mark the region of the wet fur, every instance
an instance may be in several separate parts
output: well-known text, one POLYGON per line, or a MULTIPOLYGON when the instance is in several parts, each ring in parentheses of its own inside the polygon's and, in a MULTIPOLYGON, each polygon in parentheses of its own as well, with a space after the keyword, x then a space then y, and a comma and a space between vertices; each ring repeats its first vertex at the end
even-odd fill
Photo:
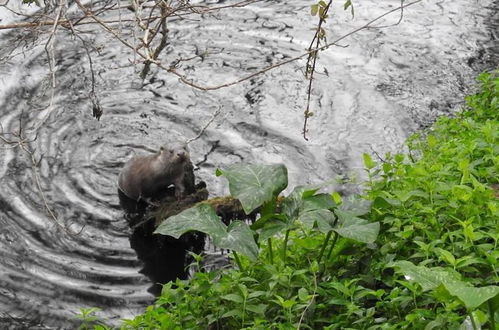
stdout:
POLYGON ((134 157, 126 163, 119 176, 118 183, 119 189, 128 197, 137 201, 141 199, 149 202, 151 198, 155 198, 160 192, 172 184, 175 186, 175 194, 178 199, 185 193, 184 179, 186 164, 190 163, 189 154, 186 144, 176 144, 169 146, 163 146, 158 153, 147 156, 140 156, 134 157))

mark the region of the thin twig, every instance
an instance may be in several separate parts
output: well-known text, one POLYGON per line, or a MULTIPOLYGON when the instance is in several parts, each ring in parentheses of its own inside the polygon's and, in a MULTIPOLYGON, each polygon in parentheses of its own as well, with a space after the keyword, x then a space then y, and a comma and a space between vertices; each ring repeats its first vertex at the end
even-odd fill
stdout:
POLYGON ((189 144, 194 141, 198 139, 203 135, 205 131, 214 120, 221 112, 221 108, 218 108, 213 114, 209 121, 204 125, 196 137, 190 139, 186 141, 186 144, 189 144))
MULTIPOLYGON (((307 130, 308 119, 312 116, 312 112, 310 110, 310 103, 314 76, 316 64, 318 56, 318 51, 310 52, 307 60, 306 67, 306 76, 309 80, 308 88, 307 93, 307 99, 306 108, 304 112, 304 122, 302 134, 304 139, 308 140, 307 136, 308 128, 307 130), (310 66, 310 61, 313 63, 310 66)), ((319 23, 316 31, 308 50, 311 51, 315 40, 315 49, 319 48, 320 42, 321 41, 322 25, 325 21, 329 9, 332 2, 332 0, 330 0, 324 9, 322 13, 319 13, 319 23)))
POLYGON ((417 0, 393 9, 377 17, 359 28, 355 29, 331 42, 321 47, 315 48, 300 55, 266 67, 258 71, 234 81, 214 86, 203 86, 193 82, 183 75, 170 68, 166 68, 159 63, 154 63, 159 67, 168 71, 176 75, 184 83, 194 88, 205 91, 222 89, 223 88, 232 86, 251 79, 257 76, 282 66, 301 59, 309 55, 310 53, 324 50, 332 46, 336 46, 337 43, 358 32, 366 29, 373 28, 371 25, 388 15, 392 13, 411 6, 421 2, 423 0, 417 0))

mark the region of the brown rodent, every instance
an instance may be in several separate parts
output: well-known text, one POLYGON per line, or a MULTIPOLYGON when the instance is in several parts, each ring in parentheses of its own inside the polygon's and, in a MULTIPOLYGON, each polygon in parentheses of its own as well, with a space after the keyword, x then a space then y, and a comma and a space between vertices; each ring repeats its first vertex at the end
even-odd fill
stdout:
POLYGON ((187 169, 191 163, 186 143, 177 143, 166 146, 162 146, 159 151, 155 154, 147 156, 138 156, 134 157, 127 162, 119 175, 118 184, 119 189, 128 197, 136 201, 143 200, 151 204, 151 199, 157 196, 159 192, 165 189, 172 183, 175 187, 175 196, 179 198, 185 194, 184 176, 187 169))

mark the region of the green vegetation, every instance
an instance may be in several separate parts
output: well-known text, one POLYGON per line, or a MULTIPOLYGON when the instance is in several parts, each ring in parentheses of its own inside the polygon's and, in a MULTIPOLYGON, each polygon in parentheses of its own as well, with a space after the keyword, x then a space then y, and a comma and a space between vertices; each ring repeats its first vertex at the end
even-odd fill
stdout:
POLYGON ((409 154, 388 155, 377 163, 368 154, 363 157, 368 176, 366 194, 343 199, 336 193, 329 194, 319 193, 321 187, 296 187, 288 197, 277 197, 287 185, 287 172, 285 166, 238 165, 216 173, 228 179, 231 194, 240 200, 246 213, 259 208, 260 216, 251 227, 238 220, 225 227, 210 206, 201 204, 165 221, 156 232, 176 236, 195 228, 209 234, 218 247, 230 249, 237 267, 211 272, 197 272, 191 280, 167 284, 154 305, 148 307, 145 313, 123 323, 123 329, 320 329, 499 329, 499 251, 497 247, 499 236, 498 170, 499 166, 499 78, 497 73, 483 73, 479 78, 482 84, 481 93, 467 97, 467 108, 456 117, 439 119, 431 131, 418 134, 408 140, 409 154))

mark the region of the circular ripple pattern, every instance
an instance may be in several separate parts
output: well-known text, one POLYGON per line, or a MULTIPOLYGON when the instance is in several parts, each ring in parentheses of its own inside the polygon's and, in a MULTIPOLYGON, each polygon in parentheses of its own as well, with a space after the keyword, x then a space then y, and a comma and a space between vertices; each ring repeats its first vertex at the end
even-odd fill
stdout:
MULTIPOLYGON (((23 327, 44 323, 48 326, 71 328, 78 323, 73 319, 81 307, 101 307, 101 315, 114 321, 139 312, 154 299, 146 290, 152 284, 140 271, 142 266, 129 244, 130 230, 118 205, 116 181, 120 168, 135 153, 146 153, 166 142, 194 138, 218 108, 221 112, 200 139, 191 144, 191 157, 199 166, 196 173, 214 195, 227 193, 226 183, 214 177, 214 169, 238 162, 285 163, 289 168, 290 185, 316 183, 342 175, 361 174, 361 152, 400 150, 404 139, 416 129, 428 125, 438 116, 456 110, 478 71, 485 68, 491 58, 484 47, 497 50, 497 36, 489 33, 497 28, 497 12, 492 1, 443 0, 437 4, 423 3, 406 10, 401 24, 389 28, 364 31, 345 40, 341 47, 332 48, 321 54, 313 92, 313 116, 309 128, 309 143, 301 137, 307 82, 303 77, 304 61, 294 62, 227 89, 203 92, 179 83, 177 77, 158 71, 144 82, 138 79, 139 67, 132 66, 133 57, 128 50, 101 31, 86 36, 99 51, 94 58, 98 95, 104 114, 99 122, 92 117, 88 94, 91 82, 87 56, 80 43, 61 31, 56 42, 57 86, 52 97, 45 53, 41 44, 0 65, 0 122, 4 138, 15 141, 21 131, 23 144, 0 143, 0 324, 23 327)), ((303 53, 311 39, 314 20, 309 14, 309 1, 302 0, 291 3, 279 1, 257 3, 245 8, 223 11, 197 20, 171 23, 172 42, 167 48, 164 63, 171 63, 178 57, 189 57, 197 50, 207 49, 217 53, 182 64, 179 70, 200 84, 215 85, 228 82, 303 53)), ((352 21, 337 2, 329 23, 328 35, 331 40, 352 30, 391 8, 391 4, 365 0, 356 4, 356 17, 352 21)), ((5 56, 17 33, 0 34, 0 58, 5 56)), ((399 21, 396 14, 379 24, 388 25, 399 21)))

